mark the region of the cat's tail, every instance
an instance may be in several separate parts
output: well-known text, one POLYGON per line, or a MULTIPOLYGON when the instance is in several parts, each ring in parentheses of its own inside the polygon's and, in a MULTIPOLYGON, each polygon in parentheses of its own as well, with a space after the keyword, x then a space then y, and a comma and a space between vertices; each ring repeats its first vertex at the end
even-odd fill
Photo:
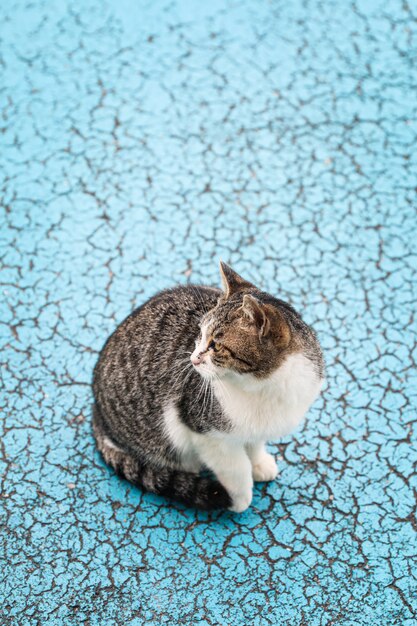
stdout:
POLYGON ((93 430, 98 448, 107 464, 111 466, 119 476, 123 477, 133 484, 141 487, 150 492, 167 497, 191 506, 205 510, 227 509, 231 506, 232 500, 227 491, 218 481, 196 474, 166 467, 158 467, 142 461, 132 456, 113 443, 103 430, 101 415, 96 403, 93 408, 93 430))

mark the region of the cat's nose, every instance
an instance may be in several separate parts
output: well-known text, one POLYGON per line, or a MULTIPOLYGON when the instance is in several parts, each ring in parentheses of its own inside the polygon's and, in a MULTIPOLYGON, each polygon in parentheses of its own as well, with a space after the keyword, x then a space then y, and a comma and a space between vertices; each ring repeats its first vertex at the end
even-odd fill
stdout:
POLYGON ((191 360, 192 364, 196 366, 200 365, 204 361, 204 357, 202 357, 201 353, 197 355, 191 355, 191 360))

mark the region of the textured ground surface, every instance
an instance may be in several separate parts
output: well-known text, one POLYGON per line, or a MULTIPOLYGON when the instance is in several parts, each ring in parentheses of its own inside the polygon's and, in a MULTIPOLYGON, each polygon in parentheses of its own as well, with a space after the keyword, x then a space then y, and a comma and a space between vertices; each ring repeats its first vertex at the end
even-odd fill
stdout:
POLYGON ((28 1, 7 0, 0 3, 1 319, 1 536, 0 599, 1 623, 23 626, 140 624, 410 626, 416 623, 416 488, 416 327, 417 258, 416 254, 417 8, 406 2, 244 1, 240 2, 28 1), (298 306, 318 330, 328 362, 328 388, 299 433, 271 446, 280 458, 281 475, 275 483, 257 487, 252 508, 242 515, 196 513, 133 489, 105 467, 94 448, 90 424, 90 378, 98 350, 117 322, 159 288, 187 281, 216 283, 219 256, 254 281, 298 306))

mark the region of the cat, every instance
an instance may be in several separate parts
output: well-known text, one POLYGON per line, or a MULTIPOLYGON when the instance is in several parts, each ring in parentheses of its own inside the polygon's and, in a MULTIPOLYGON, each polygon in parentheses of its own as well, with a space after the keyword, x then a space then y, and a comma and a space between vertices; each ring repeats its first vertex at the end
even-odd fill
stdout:
POLYGON ((324 379, 324 361, 316 334, 301 318, 291 305, 260 290, 221 261, 220 268, 223 290, 206 286, 178 286, 158 293, 126 318, 104 344, 94 371, 93 386, 95 402, 93 410, 93 429, 98 448, 106 461, 119 475, 151 492, 169 497, 202 509, 227 509, 240 513, 248 508, 252 499, 253 481, 271 481, 278 475, 274 457, 265 450, 265 442, 287 435, 297 427, 308 409, 320 392, 324 379))

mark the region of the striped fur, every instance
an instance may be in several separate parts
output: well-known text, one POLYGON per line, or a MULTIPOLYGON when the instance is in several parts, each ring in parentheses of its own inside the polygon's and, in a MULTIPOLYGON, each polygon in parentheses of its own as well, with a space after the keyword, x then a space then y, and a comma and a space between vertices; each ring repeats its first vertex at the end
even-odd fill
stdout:
POLYGON ((142 488, 149 492, 166 497, 203 510, 213 510, 230 508, 232 501, 227 492, 219 482, 204 476, 168 467, 158 467, 130 455, 113 443, 103 430, 103 423, 98 406, 93 405, 93 430, 97 445, 106 463, 114 469, 117 475, 142 488))

